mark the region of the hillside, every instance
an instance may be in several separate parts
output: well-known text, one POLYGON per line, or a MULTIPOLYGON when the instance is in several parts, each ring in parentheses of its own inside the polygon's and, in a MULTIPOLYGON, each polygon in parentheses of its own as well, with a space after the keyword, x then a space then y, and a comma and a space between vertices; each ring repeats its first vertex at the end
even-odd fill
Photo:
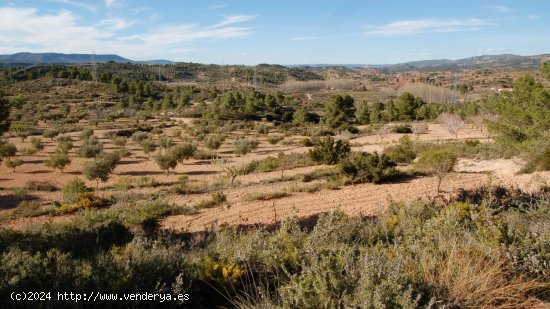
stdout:
POLYGON ((516 71, 520 70, 527 71, 534 71, 538 70, 542 62, 550 60, 550 54, 546 54, 529 56, 523 56, 508 54, 503 54, 501 55, 485 55, 455 60, 445 59, 416 61, 390 65, 386 67, 389 70, 394 72, 415 70, 428 71, 451 69, 455 68, 466 69, 494 69, 516 71))
MULTIPOLYGON (((74 54, 52 53, 36 53, 22 52, 9 55, 0 55, 0 63, 6 64, 19 65, 50 64, 80 64, 91 63, 93 54, 74 54)), ((113 62, 122 63, 133 62, 143 64, 171 64, 174 62, 160 59, 156 60, 135 61, 113 54, 103 54, 101 55, 94 55, 96 62, 113 62)))

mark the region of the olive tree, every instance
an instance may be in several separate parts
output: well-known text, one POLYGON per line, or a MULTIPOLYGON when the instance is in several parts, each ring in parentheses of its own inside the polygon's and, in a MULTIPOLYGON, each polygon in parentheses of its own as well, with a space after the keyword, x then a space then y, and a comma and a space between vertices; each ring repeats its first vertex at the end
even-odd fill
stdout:
POLYGON ((420 170, 436 176, 437 178, 437 193, 440 194, 440 188, 443 177, 452 171, 458 160, 456 154, 451 151, 444 149, 428 149, 421 153, 416 163, 416 167, 420 170))
POLYGON ((67 153, 65 152, 58 152, 53 154, 52 154, 48 160, 46 162, 46 166, 51 167, 49 168, 59 169, 62 174, 64 169, 69 163, 70 165, 71 161, 67 153))

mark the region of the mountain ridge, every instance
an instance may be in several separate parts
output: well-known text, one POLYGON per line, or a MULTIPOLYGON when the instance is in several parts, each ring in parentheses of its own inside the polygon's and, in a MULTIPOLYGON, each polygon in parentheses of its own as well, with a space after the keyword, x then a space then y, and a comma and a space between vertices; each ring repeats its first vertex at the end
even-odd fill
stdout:
MULTIPOLYGON (((550 61, 550 54, 544 54, 527 56, 523 56, 511 54, 500 54, 498 55, 483 55, 464 58, 455 60, 447 59, 433 59, 414 61, 392 64, 304 64, 286 65, 286 67, 308 67, 313 68, 336 67, 359 68, 373 68, 386 70, 392 72, 408 71, 415 70, 424 71, 428 70, 463 69, 487 69, 520 70, 537 70, 543 62, 550 61)), ((14 65, 55 64, 84 64, 92 62, 92 54, 37 53, 23 52, 7 55, 0 55, 0 63, 14 65)), ((125 62, 155 65, 175 64, 176 62, 162 59, 141 61, 136 61, 113 54, 99 54, 94 56, 96 62, 111 62, 127 63, 125 62)))

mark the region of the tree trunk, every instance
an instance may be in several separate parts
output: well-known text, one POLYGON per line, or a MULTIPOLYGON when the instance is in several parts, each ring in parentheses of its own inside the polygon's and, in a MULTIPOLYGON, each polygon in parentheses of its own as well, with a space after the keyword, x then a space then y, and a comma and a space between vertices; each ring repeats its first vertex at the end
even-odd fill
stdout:
POLYGON ((442 180, 443 177, 440 175, 438 175, 437 178, 437 193, 439 196, 440 192, 440 188, 442 180))

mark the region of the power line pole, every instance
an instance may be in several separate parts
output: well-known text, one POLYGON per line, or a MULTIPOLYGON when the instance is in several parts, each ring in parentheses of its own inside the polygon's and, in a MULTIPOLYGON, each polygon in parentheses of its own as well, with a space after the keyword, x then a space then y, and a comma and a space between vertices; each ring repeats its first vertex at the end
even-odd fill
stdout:
POLYGON ((92 79, 95 84, 97 84, 97 62, 96 57, 95 50, 92 50, 91 60, 92 64, 92 79))
POLYGON ((257 68, 258 67, 254 66, 254 70, 253 85, 254 89, 256 89, 257 77, 257 68))

